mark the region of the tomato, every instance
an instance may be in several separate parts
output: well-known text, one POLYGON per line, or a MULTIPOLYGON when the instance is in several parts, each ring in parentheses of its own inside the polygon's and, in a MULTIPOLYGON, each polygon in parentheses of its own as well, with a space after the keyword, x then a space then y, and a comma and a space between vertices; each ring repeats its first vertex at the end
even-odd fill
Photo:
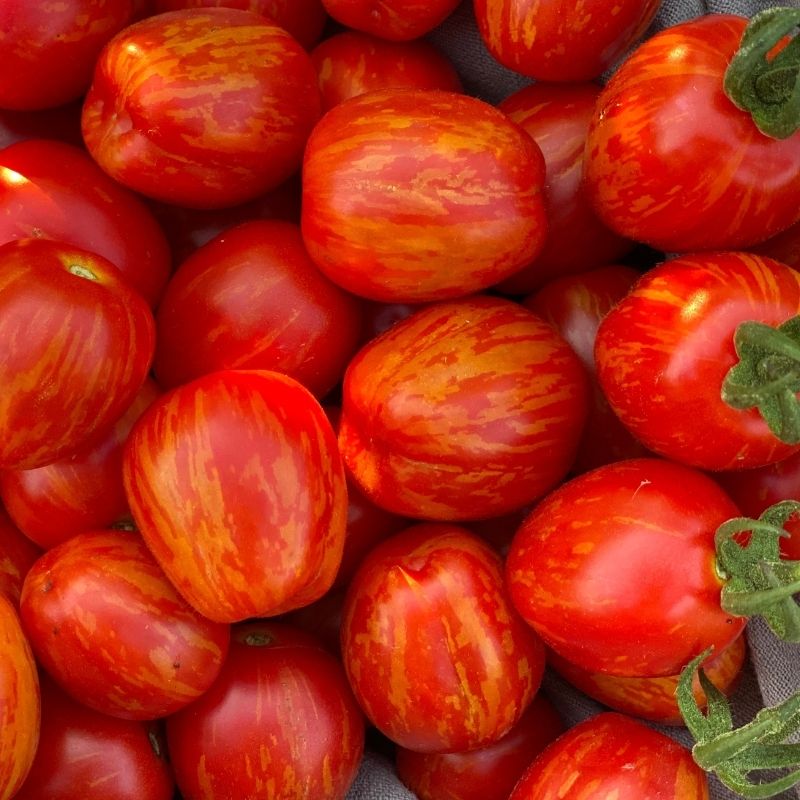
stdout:
POLYGON ((613 797, 655 800, 708 800, 709 795, 706 774, 694 762, 688 750, 667 736, 623 715, 609 712, 592 717, 577 725, 560 737, 533 762, 511 794, 509 800, 559 800, 567 796, 589 800, 608 800, 613 797))
POLYGON ((80 97, 88 87, 95 61, 102 47, 133 18, 134 8, 131 0, 63 0, 57 3, 32 3, 27 0, 5 0, 0 9, 0 28, 3 45, 3 69, 0 75, 0 107, 11 109, 43 109, 59 106, 80 97))
POLYGON ((228 649, 229 627, 201 617, 176 593, 137 534, 129 531, 93 531, 82 533, 45 553, 30 569, 24 583, 20 605, 22 620, 39 663, 73 698, 98 711, 125 719, 142 720, 158 719, 183 707, 205 692, 217 676, 228 649))
POLYGON ((710 470, 739 469, 760 466, 783 459, 800 449, 800 444, 784 444, 770 428, 757 408, 735 408, 722 398, 726 375, 738 360, 733 337, 740 324, 751 320, 775 327, 800 314, 800 273, 770 259, 743 253, 714 253, 683 256, 667 261, 650 270, 604 319, 598 331, 595 350, 598 378, 612 408, 626 426, 647 448, 665 457, 710 470))
POLYGON ((510 69, 541 81, 584 81, 597 78, 617 61, 645 32, 660 6, 660 0, 618 0, 612 10, 604 0, 585 0, 577 4, 572 0, 474 0, 474 11, 482 38, 494 59, 510 69))
POLYGON ((361 336, 361 309, 359 301, 327 279, 307 255, 298 225, 280 221, 254 221, 231 228, 201 248, 178 268, 168 287, 157 314, 158 332, 154 371, 161 386, 172 387, 217 370, 230 368, 275 370, 291 376, 320 398, 338 384, 361 336))
POLYGON ((126 28, 103 49, 83 108, 82 129, 88 150, 106 172, 124 185, 152 198, 191 207, 212 208, 243 203, 280 184, 299 168, 308 135, 321 110, 315 70, 306 51, 285 31, 254 12, 218 8, 169 12, 150 17, 126 28))
POLYGON ((42 722, 39 745, 28 777, 14 800, 108 800, 111 785, 115 800, 172 800, 174 783, 163 752, 157 731, 153 725, 140 721, 124 720, 99 713, 72 699, 44 674, 40 675, 42 722))
POLYGON ((544 162, 537 144, 497 109, 466 95, 438 91, 386 89, 373 91, 340 104, 328 112, 312 132, 304 158, 301 227, 310 256, 331 279, 355 294, 384 302, 418 302, 464 296, 505 279, 531 261, 541 251, 547 228, 541 191, 544 181, 544 162))
POLYGON ((210 374, 175 389, 156 401, 137 422, 126 444, 123 465, 124 481, 132 515, 143 537, 170 580, 191 605, 210 619, 228 622, 280 614, 315 601, 331 587, 340 564, 345 534, 347 503, 344 471, 333 430, 317 400, 295 380, 271 371, 230 370, 210 374))
POLYGON ((9 599, 0 594, 0 799, 10 800, 19 789, 26 777, 34 760, 40 734, 40 693, 36 667, 30 646, 23 631, 15 608, 9 599))
POLYGON ((402 748, 397 748, 396 765, 398 775, 405 785, 421 800, 507 800, 518 779, 536 756, 552 741, 564 731, 564 725, 554 707, 543 694, 538 693, 517 724, 503 737, 496 742, 470 752, 441 754, 418 753, 402 748))
POLYGON ((0 472, 0 495, 9 514, 26 536, 42 548, 48 549, 82 531, 110 526, 125 521, 129 513, 122 480, 122 452, 124 443, 135 421, 160 393, 155 384, 148 378, 131 405, 108 432, 94 443, 46 466, 27 470, 6 470, 0 472))
POLYGON ((586 414, 587 392, 585 373, 577 357, 551 326, 520 305, 499 298, 478 297, 431 305, 399 323, 366 346, 352 360, 345 375, 339 445, 347 467, 368 497, 380 507, 413 518, 452 520, 498 516, 521 507, 543 495, 564 477, 573 461, 586 414))
MULTIPOLYGON (((681 726, 685 725, 684 719, 678 707, 676 697, 679 675, 653 678, 649 677, 623 677, 587 671, 575 666, 551 651, 548 655, 548 665, 579 690, 601 703, 617 711, 661 724, 681 726)), ((737 687, 747 653, 746 638, 743 633, 723 650, 715 654, 704 666, 705 674, 721 692, 729 697, 737 687)), ((696 701, 700 707, 705 707, 705 695, 700 686, 699 680, 695 677, 694 690, 696 701)))
POLYGON ((594 348, 598 328, 603 318, 629 291, 639 277, 639 273, 628 267, 614 265, 553 280, 522 301, 529 308, 555 327, 578 355, 591 378, 591 399, 588 418, 573 467, 573 472, 581 472, 613 461, 647 455, 647 451, 624 426, 613 412, 597 380, 595 372, 594 348))
POLYGON ((38 547, 16 527, 4 509, 0 506, 0 594, 11 600, 14 605, 18 605, 23 582, 28 571, 41 553, 38 547))
POLYGON ((614 233, 600 222, 592 208, 582 186, 582 170, 586 137, 600 88, 593 84, 553 85, 538 83, 522 89, 500 103, 499 108, 530 135, 541 149, 546 167, 544 197, 548 220, 548 233, 544 248, 532 263, 502 282, 499 289, 512 294, 523 294, 538 288, 548 280, 612 262, 632 250, 633 244, 614 233))
POLYGON ((776 235, 760 243, 747 248, 751 252, 770 257, 795 269, 800 269, 800 222, 797 222, 776 235))
POLYGON ((512 600, 519 612, 553 650, 580 668, 619 676, 652 677, 676 675, 695 656, 710 646, 723 650, 742 632, 746 619, 729 615, 719 605, 723 582, 715 567, 715 532, 722 523, 739 515, 739 509, 711 478, 689 467, 651 458, 624 461, 602 466, 565 483, 536 506, 515 535, 506 564, 506 576, 512 600))
POLYGON ((420 752, 448 752, 475 749, 500 739, 517 723, 539 687, 544 669, 544 647, 511 607, 506 594, 500 557, 481 539, 460 526, 438 523, 415 525, 373 548, 351 581, 345 600, 341 636, 343 662, 356 697, 371 722, 397 745, 420 752))
POLYGON ((800 133, 779 141, 760 132, 749 115, 735 106, 723 92, 723 75, 740 42, 747 20, 738 16, 711 14, 658 32, 639 47, 614 74, 600 95, 588 137, 585 167, 585 187, 601 219, 617 233, 668 252, 740 248, 765 240, 797 221, 800 211, 795 199, 800 191, 800 133))
POLYGON ((145 301, 124 281, 116 268, 102 257, 59 242, 29 239, 10 242, 0 247, 0 383, 4 389, 0 403, 0 469, 30 469, 54 462, 107 431, 128 407, 143 384, 153 358, 155 327, 153 317, 145 301))
POLYGON ((454 92, 462 91, 461 81, 452 62, 430 43, 424 40, 409 42, 394 42, 353 31, 346 31, 327 38, 310 53, 318 73, 324 109, 329 109, 345 100, 372 90, 394 87, 425 89, 438 89, 454 92))
POLYGON ((168 748, 180 791, 186 800, 212 797, 216 800, 239 800, 252 797, 291 798, 295 800, 343 800, 357 772, 364 749, 364 722, 339 662, 306 633, 278 623, 257 622, 234 627, 230 653, 218 680, 201 699, 167 719, 168 748))
POLYGON ((117 267, 133 287, 153 306, 158 303, 171 271, 171 256, 165 235, 149 210, 139 199, 112 180, 81 150, 64 143, 40 139, 22 141, 0 151, 0 242, 32 237, 58 240, 101 255, 117 267))
POLYGON ((417 38, 427 33, 446 19, 459 5, 460 0, 382 0, 378 3, 368 0, 323 0, 324 5, 331 17, 348 27, 390 40, 405 41, 417 38))

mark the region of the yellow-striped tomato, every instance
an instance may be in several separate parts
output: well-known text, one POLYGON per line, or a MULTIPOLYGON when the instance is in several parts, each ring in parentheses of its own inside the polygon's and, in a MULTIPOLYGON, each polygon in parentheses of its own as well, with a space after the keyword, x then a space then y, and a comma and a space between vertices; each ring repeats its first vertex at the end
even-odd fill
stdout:
POLYGON ((372 0, 323 0, 323 4, 330 15, 345 26, 391 40, 406 41, 418 38, 431 30, 445 20, 447 16, 455 10, 461 0, 382 0, 378 4, 372 0))

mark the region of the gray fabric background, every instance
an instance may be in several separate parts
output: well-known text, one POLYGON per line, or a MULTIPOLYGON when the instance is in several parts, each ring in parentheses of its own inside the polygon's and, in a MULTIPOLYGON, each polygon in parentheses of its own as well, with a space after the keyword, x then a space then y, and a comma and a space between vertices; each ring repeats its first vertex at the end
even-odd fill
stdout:
MULTIPOLYGON (((763 624, 756 620, 749 624, 750 662, 734 699, 734 711, 738 724, 749 721, 762 705, 774 705, 800 689, 799 647, 777 642, 763 624)), ((528 83, 528 79, 512 73, 496 63, 483 46, 474 23, 471 0, 465 0, 456 12, 429 37, 456 63, 468 93, 495 104, 528 83)), ((708 13, 737 13, 749 16, 768 7, 779 5, 800 7, 800 0, 785 0, 781 3, 761 0, 665 0, 651 31, 708 13)), ((392 764, 380 755, 368 754, 365 758, 361 771, 348 796, 348 800, 415 800, 415 796, 403 787, 394 775, 392 764)), ((573 724, 600 710, 600 706, 576 692, 555 676, 547 674, 543 689, 559 709, 566 723, 573 724)), ((738 797, 711 778, 711 800, 734 800, 738 797)), ((685 731, 664 729, 668 733, 688 745, 685 731)), ((799 788, 781 794, 784 800, 800 798, 799 788)), ((649 800, 645 798, 626 798, 623 800, 649 800)))

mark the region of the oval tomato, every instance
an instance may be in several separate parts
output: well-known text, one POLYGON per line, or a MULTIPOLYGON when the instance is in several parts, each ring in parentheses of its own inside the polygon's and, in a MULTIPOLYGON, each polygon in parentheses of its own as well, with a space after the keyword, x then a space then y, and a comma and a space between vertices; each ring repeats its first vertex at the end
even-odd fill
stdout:
POLYGON ((391 40, 406 41, 420 37, 444 21, 457 7, 461 0, 383 0, 379 3, 369 0, 323 0, 326 9, 333 18, 347 27, 391 40))
POLYGON ((16 527, 4 509, 0 506, 0 594, 11 600, 14 605, 18 606, 20 594, 25 577, 29 569, 41 554, 40 549, 16 527))

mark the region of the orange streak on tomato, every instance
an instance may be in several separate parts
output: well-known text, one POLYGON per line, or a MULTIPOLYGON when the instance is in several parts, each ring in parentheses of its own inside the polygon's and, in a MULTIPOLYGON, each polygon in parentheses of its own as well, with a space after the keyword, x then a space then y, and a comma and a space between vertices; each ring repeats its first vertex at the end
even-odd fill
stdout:
POLYGON ((394 41, 407 41, 416 39, 427 33, 443 21, 459 4, 459 0, 323 0, 326 9, 333 18, 347 27, 366 32, 394 41))

